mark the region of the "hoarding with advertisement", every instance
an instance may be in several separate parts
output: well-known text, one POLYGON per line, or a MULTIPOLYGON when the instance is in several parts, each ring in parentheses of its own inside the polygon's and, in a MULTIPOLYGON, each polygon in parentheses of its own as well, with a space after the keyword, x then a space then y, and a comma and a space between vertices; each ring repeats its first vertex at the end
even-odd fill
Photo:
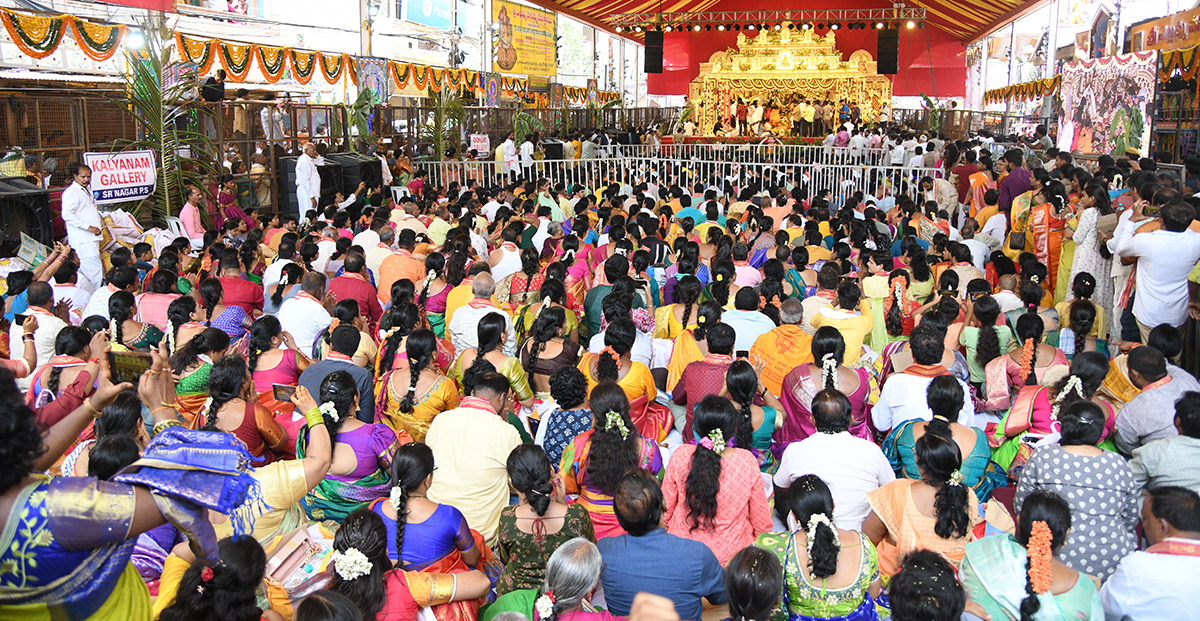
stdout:
POLYGON ((556 58, 556 14, 503 0, 494 0, 492 4, 492 20, 499 23, 499 31, 494 53, 493 70, 500 72, 554 77, 557 73, 556 58))
POLYGON ((403 5, 403 16, 406 21, 442 30, 449 30, 453 26, 454 10, 453 4, 454 0, 404 0, 403 5))
POLYGON ((1170 50, 1186 48, 1200 44, 1200 8, 1196 8, 1130 28, 1131 50, 1135 52, 1150 50, 1170 50))
POLYGON ((88 152, 83 155, 84 162, 93 171, 90 187, 98 204, 117 203, 141 200, 153 193, 156 185, 156 169, 154 152, 149 150, 106 153, 88 152))

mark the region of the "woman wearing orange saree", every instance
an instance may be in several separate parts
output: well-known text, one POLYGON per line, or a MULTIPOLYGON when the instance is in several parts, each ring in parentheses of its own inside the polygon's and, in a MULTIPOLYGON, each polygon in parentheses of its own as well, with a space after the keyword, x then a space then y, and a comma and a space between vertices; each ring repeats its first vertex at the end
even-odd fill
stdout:
POLYGON ((1040 262, 1048 268, 1048 278, 1043 285, 1050 293, 1055 291, 1067 222, 1073 215, 1068 202, 1064 186, 1059 181, 1044 181, 1040 190, 1035 192, 1029 218, 1026 240, 1028 245, 1032 239, 1033 251, 1040 262))
MULTIPOLYGON (((432 450, 424 443, 410 442, 399 447, 393 457, 391 477, 393 484, 388 499, 377 499, 369 509, 381 517, 388 534, 388 557, 393 561, 399 560, 398 569, 439 574, 459 574, 477 569, 486 573, 493 588, 503 568, 479 533, 469 528, 462 512, 450 505, 434 503, 425 496, 431 483, 435 466, 432 450)), ((437 604, 432 610, 439 621, 475 621, 484 599, 437 604)))
MULTIPOLYGON (((981 170, 972 174, 969 178, 970 184, 969 188, 970 216, 975 217, 986 208, 984 197, 988 190, 996 189, 997 185, 992 172, 992 159, 985 153, 980 159, 981 170)), ((983 220, 980 224, 985 224, 987 220, 983 220)))

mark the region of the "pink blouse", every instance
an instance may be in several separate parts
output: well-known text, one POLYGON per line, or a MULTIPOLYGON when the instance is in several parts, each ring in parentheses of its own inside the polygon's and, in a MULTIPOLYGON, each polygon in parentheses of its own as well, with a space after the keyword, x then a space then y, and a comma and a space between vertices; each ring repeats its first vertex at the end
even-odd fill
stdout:
POLYGON ((260 394, 272 390, 272 384, 289 385, 293 386, 297 385, 300 372, 295 352, 289 350, 285 352, 280 361, 275 367, 268 369, 258 369, 252 373, 256 392, 260 394))

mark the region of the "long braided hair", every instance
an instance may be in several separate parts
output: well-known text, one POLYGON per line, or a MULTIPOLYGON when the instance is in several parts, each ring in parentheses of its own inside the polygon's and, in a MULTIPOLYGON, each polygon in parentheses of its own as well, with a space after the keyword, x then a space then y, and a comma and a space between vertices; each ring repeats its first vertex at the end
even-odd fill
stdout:
POLYGON ((418 305, 424 309, 428 299, 431 285, 437 276, 445 273, 446 261, 444 255, 434 252, 427 255, 425 261, 426 275, 418 300, 418 305))
POLYGON ((216 426, 219 412, 224 405, 230 401, 242 397, 248 376, 246 361, 239 356, 225 356, 214 364, 209 376, 209 397, 210 401, 205 411, 205 426, 216 426))
POLYGON ((751 445, 753 432, 752 413, 752 405, 757 394, 758 376, 751 364, 745 360, 736 360, 730 366, 726 373, 725 382, 730 398, 739 408, 735 436, 738 447, 750 449, 751 445))
POLYGON ((410 381, 408 389, 399 406, 401 412, 410 413, 414 410, 417 397, 416 391, 419 378, 423 370, 430 367, 437 350, 437 340, 435 335, 432 331, 425 329, 418 329, 408 336, 406 343, 406 352, 409 364, 410 381))
POLYGON ((247 360, 247 366, 252 373, 257 370, 258 357, 273 347, 273 339, 282 334, 282 328, 278 319, 271 315, 263 315, 254 321, 251 325, 249 333, 247 360))
POLYGON ((131 318, 135 303, 135 299, 132 293, 122 290, 114 293, 110 296, 108 306, 112 343, 123 344, 123 323, 131 318))
POLYGON ((194 298, 190 296, 180 296, 170 303, 167 310, 168 328, 166 332, 168 354, 173 354, 176 349, 176 344, 180 327, 191 320, 192 315, 196 309, 196 304, 194 298))
POLYGON ((305 271, 303 267, 295 263, 288 263, 282 268, 281 275, 275 290, 270 297, 273 307, 278 308, 282 303, 286 290, 295 285, 299 285, 305 271))
POLYGON ((505 335, 507 328, 507 323, 504 316, 498 313, 487 313, 479 322, 477 329, 477 341, 476 356, 469 370, 476 376, 482 372, 482 364, 492 364, 485 359, 486 354, 495 350, 499 350, 505 341, 505 335))
MULTIPOLYGON (((63 328, 55 338, 55 355, 73 355, 82 354, 88 350, 92 335, 88 330, 79 326, 68 326, 63 328)), ((51 367, 47 380, 46 385, 51 394, 57 395, 63 367, 51 367)))
POLYGON ((691 318, 692 306, 698 303, 703 289, 701 281, 695 275, 686 275, 679 279, 676 284, 673 291, 675 303, 683 305, 682 318, 681 324, 686 328, 689 324, 691 318))
POLYGON ((1023 503, 1016 535, 1017 541, 1027 549, 1025 597, 1021 602, 1019 609, 1021 621, 1032 621, 1040 608, 1039 594, 1048 590, 1050 575, 1045 575, 1045 568, 1050 568, 1052 555, 1065 544, 1072 520, 1070 506, 1065 499, 1051 491, 1039 490, 1027 497, 1023 503), (1048 532, 1050 541, 1045 541, 1048 532), (1034 567, 1036 561, 1039 567, 1034 567))
POLYGON ((431 448, 423 443, 411 442, 398 447, 392 461, 391 476, 392 492, 389 500, 396 512, 395 546, 396 550, 395 568, 404 569, 403 554, 404 535, 408 510, 407 506, 410 494, 422 485, 425 480, 432 474, 435 468, 434 456, 431 448))
POLYGON ((386 373, 392 370, 394 359, 398 352, 402 341, 413 332, 419 320, 419 311, 414 304, 398 304, 389 311, 389 317, 391 321, 391 332, 384 340, 380 348, 379 370, 380 374, 386 373))
POLYGON ((206 317, 205 320, 206 325, 211 326, 214 310, 221 302, 223 297, 223 288, 219 280, 215 278, 207 278, 199 283, 197 289, 205 308, 206 317))
POLYGON ((528 350, 527 362, 524 366, 527 374, 533 376, 538 359, 546 344, 553 339, 558 337, 566 322, 564 308, 550 305, 544 303, 533 323, 530 332, 531 336, 526 343, 528 350))

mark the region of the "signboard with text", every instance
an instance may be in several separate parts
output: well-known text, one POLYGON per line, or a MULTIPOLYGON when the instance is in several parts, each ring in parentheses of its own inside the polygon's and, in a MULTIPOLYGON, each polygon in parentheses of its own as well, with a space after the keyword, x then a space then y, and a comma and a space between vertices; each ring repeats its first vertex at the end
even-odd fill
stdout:
POLYGON ((453 24, 454 13, 453 0, 404 0, 403 7, 404 20, 442 30, 450 30, 453 24))
POLYGON ((470 134, 470 148, 475 150, 480 159, 488 159, 488 155, 491 153, 489 136, 486 134, 470 134))
POLYGON ((492 4, 492 20, 499 23, 499 31, 494 52, 493 70, 501 72, 554 77, 557 73, 556 60, 556 17, 554 13, 502 0, 494 0, 492 4))
POLYGON ((156 185, 156 169, 154 152, 149 150, 106 153, 84 152, 84 163, 92 169, 91 189, 98 204, 115 203, 141 200, 153 193, 156 185))
POLYGON ((1151 50, 1173 50, 1194 46, 1200 43, 1200 8, 1182 12, 1135 26, 1130 29, 1131 51, 1136 52, 1151 50))

